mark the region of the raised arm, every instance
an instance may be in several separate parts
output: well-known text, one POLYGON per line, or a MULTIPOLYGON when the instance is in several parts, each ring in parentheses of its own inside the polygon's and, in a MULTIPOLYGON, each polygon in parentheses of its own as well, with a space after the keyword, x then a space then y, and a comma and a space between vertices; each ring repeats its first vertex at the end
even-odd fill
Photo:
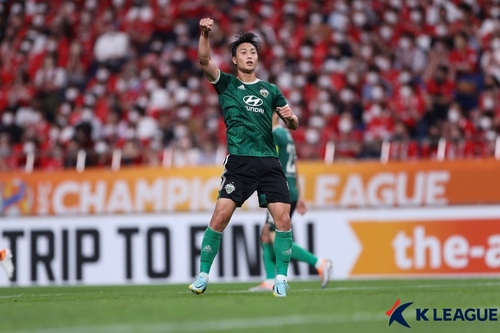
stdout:
POLYGON ((219 76, 219 70, 216 65, 212 60, 210 54, 209 34, 212 29, 214 23, 213 19, 205 18, 201 19, 199 24, 201 31, 199 41, 198 52, 198 56, 199 62, 206 77, 211 83, 217 80, 219 76))

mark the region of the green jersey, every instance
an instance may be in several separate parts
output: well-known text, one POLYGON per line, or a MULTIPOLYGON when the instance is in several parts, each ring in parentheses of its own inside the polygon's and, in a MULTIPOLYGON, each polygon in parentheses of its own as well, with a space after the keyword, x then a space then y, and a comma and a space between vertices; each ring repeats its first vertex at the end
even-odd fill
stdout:
POLYGON ((299 195, 297 185, 297 181, 296 165, 295 163, 297 158, 295 145, 290 133, 290 132, 281 126, 276 126, 273 130, 273 135, 276 146, 276 149, 278 153, 278 157, 282 166, 283 171, 287 179, 290 193, 291 202, 297 202, 299 195))
POLYGON ((227 143, 229 154, 244 156, 269 157, 277 157, 272 131, 272 115, 275 109, 287 105, 287 103, 281 91, 274 85, 263 81, 257 80, 252 83, 243 83, 234 76, 220 71, 220 76, 213 84, 218 94, 226 127, 227 139, 227 143))

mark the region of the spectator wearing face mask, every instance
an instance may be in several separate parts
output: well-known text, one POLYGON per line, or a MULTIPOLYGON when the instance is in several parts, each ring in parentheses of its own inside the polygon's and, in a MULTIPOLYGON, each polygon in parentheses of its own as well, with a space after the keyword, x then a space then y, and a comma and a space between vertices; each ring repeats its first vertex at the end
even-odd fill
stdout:
POLYGON ((399 77, 400 71, 394 67, 393 62, 394 64, 394 58, 393 54, 389 53, 386 54, 383 53, 375 55, 373 61, 374 65, 378 67, 380 75, 383 81, 388 83, 387 84, 393 88, 397 88, 399 84, 399 77))
POLYGON ((379 43, 378 43, 381 47, 385 49, 384 51, 386 52, 390 52, 392 53, 393 48, 397 46, 398 44, 400 31, 395 29, 393 26, 384 22, 379 28, 378 31, 379 39, 379 43))
POLYGON ((414 74, 418 76, 422 74, 426 66, 427 59, 425 54, 415 45, 415 36, 408 33, 405 33, 400 36, 398 43, 398 46, 395 51, 395 66, 400 69, 405 68, 409 68, 414 74))
POLYGON ((362 151, 363 136, 360 130, 355 127, 355 122, 351 115, 347 112, 343 112, 338 120, 337 127, 333 139, 335 143, 335 160, 353 159, 359 157, 362 151))
POLYGON ((427 8, 426 17, 427 23, 433 27, 432 36, 436 38, 441 38, 449 36, 452 32, 450 27, 452 22, 459 18, 460 13, 456 7, 452 2, 448 1, 435 1, 431 6, 427 8))
POLYGON ((479 17, 480 13, 480 8, 477 1, 472 0, 463 0, 457 7, 459 14, 457 18, 450 26, 450 31, 453 33, 463 31, 469 36, 473 36, 477 34, 480 23, 479 17))
POLYGON ((396 119, 402 123, 413 133, 415 132, 417 124, 423 116, 425 112, 425 105, 424 100, 420 93, 415 88, 413 84, 409 83, 400 86, 398 90, 394 95, 389 102, 390 107, 394 110, 396 119))
POLYGON ((154 14, 153 10, 146 1, 140 0, 134 0, 132 5, 126 13, 125 20, 126 23, 125 30, 130 37, 131 44, 142 53, 145 49, 146 44, 150 41, 153 31, 153 24, 154 14))
POLYGON ((500 112, 500 93, 498 81, 492 76, 485 76, 483 83, 483 90, 479 97, 479 107, 482 112, 490 112, 494 114, 500 112))
POLYGON ((381 77, 378 67, 372 65, 366 73, 364 79, 364 83, 362 86, 361 97, 364 102, 365 107, 370 104, 378 102, 383 101, 392 94, 391 87, 390 83, 381 77))
POLYGON ((474 124, 471 119, 467 117, 465 111, 463 110, 458 102, 453 102, 450 106, 448 113, 447 121, 442 124, 446 130, 450 125, 456 126, 468 139, 474 136, 476 129, 474 124))
POLYGON ((403 19, 401 24, 400 33, 406 33, 418 37, 424 35, 430 36, 432 33, 432 27, 428 25, 425 19, 425 11, 421 6, 417 6, 409 9, 402 15, 403 19))
POLYGON ((344 113, 349 113, 354 121, 358 123, 362 121, 363 107, 361 104, 359 96, 351 87, 347 86, 339 92, 339 101, 340 105, 339 109, 339 113, 343 114, 344 113))
POLYGON ((364 147, 363 156, 368 157, 380 157, 382 141, 390 139, 393 132, 394 124, 394 118, 392 117, 391 110, 387 108, 384 99, 373 104, 363 112, 363 119, 365 124, 364 139, 364 147))

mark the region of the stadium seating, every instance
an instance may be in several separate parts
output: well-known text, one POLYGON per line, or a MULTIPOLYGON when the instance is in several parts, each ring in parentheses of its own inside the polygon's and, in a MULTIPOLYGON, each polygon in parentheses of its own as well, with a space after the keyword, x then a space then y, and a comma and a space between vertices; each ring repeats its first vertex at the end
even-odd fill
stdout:
POLYGON ((211 37, 213 59, 222 71, 233 72, 227 46, 238 31, 249 30, 256 32, 263 42, 257 77, 277 84, 300 119, 301 127, 293 132, 300 158, 327 160, 378 158, 385 160, 477 158, 500 155, 500 2, 493 0, 353 0, 320 1, 302 0, 73 0, 14 0, 0 3, 0 170, 102 167, 107 168, 134 165, 182 166, 220 163, 225 153, 224 127, 215 91, 204 78, 197 63, 198 22, 201 17, 212 17, 217 22, 211 37))

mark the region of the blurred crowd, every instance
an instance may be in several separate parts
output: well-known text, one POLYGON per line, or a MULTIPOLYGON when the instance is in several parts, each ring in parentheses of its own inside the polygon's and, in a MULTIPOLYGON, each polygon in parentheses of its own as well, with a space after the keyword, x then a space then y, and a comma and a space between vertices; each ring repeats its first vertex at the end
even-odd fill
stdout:
POLYGON ((7 1, 0 1, 0 170, 23 169, 28 156, 34 156, 34 167, 52 170, 75 167, 79 151, 86 151, 85 166, 110 167, 113 153, 119 149, 121 165, 161 165, 168 157, 170 165, 181 166, 220 163, 217 152, 225 152, 224 126, 216 93, 204 77, 197 62, 198 24, 200 17, 212 17, 216 23, 211 35, 212 57, 222 71, 235 73, 227 46, 242 30, 256 32, 263 43, 257 77, 278 84, 302 124, 294 133, 299 157, 303 159, 323 159, 328 141, 335 144, 335 159, 378 158, 383 142, 390 142, 390 160, 435 158, 440 140, 446 142, 445 156, 449 159, 492 156, 500 127, 500 0, 115 0, 41 0, 7 1))

